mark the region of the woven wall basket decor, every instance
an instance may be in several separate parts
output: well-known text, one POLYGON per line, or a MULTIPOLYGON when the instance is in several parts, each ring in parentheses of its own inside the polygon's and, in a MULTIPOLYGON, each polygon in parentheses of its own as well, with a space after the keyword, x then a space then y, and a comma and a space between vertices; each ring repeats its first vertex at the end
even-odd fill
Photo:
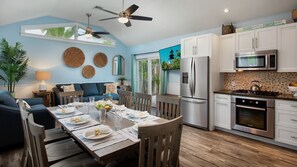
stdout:
POLYGON ((87 65, 85 66, 84 67, 82 70, 82 73, 83 77, 88 78, 92 78, 95 74, 95 68, 94 67, 90 65, 87 65))
POLYGON ((93 61, 96 66, 101 68, 105 66, 106 66, 106 65, 108 61, 108 59, 105 53, 100 52, 98 53, 94 56, 93 61))
POLYGON ((83 52, 79 48, 73 47, 69 47, 71 48, 66 49, 64 53, 63 60, 64 58, 64 62, 67 66, 75 68, 79 67, 83 64, 85 60, 85 56, 83 52))

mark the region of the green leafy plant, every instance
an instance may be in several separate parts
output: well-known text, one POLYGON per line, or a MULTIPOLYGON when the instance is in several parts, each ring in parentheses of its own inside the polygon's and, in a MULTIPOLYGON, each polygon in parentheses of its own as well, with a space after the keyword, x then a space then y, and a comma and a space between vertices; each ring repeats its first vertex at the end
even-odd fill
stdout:
POLYGON ((2 70, 2 74, 0 76, 0 80, 1 78, 4 82, 4 87, 6 83, 7 85, 8 91, 12 93, 14 92, 16 83, 20 81, 25 76, 27 69, 28 57, 25 56, 26 52, 26 51, 22 50, 22 46, 21 43, 17 42, 14 46, 10 46, 8 42, 3 38, 1 41, 0 45, 1 49, 0 62, 0 70, 2 70))

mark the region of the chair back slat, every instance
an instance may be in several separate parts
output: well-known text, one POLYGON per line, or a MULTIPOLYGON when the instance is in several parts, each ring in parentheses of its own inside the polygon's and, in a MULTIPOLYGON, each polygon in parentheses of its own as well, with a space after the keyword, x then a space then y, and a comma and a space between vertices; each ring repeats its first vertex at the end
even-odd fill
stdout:
POLYGON ((131 91, 127 91, 121 90, 118 92, 119 96, 119 105, 124 105, 128 108, 131 108, 132 106, 132 93, 131 91))
POLYGON ((180 98, 175 96, 171 96, 157 95, 156 102, 157 100, 157 116, 161 117, 162 118, 170 120, 176 118, 180 116, 180 98))
POLYGON ((135 93, 135 105, 134 109, 136 110, 143 111, 148 111, 150 114, 151 110, 152 96, 148 94, 140 93, 135 93))
POLYGON ((45 136, 45 131, 44 126, 39 125, 34 122, 33 116, 34 115, 30 114, 28 119, 29 123, 29 131, 32 136, 32 151, 33 167, 49 167, 49 165, 46 150, 44 142, 45 136))
POLYGON ((61 105, 68 104, 68 103, 72 103, 75 97, 76 98, 78 97, 80 100, 80 102, 83 102, 83 91, 74 91, 72 92, 59 92, 60 102, 61 105))
POLYGON ((176 167, 180 164, 178 159, 179 155, 181 137, 182 129, 182 116, 179 117, 171 120, 165 123, 159 124, 158 125, 140 126, 138 128, 138 138, 140 139, 139 162, 138 167, 158 167, 162 166, 171 167, 176 167), (147 159, 145 155, 148 155, 147 159))

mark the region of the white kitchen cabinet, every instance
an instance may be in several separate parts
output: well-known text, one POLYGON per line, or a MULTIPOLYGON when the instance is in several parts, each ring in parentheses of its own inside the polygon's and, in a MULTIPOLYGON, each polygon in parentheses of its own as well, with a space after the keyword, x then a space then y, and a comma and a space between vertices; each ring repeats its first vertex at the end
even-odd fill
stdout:
POLYGON ((210 56, 211 48, 211 35, 209 34, 205 35, 204 35, 187 38, 181 40, 181 58, 193 57, 197 57, 210 56))
POLYGON ((251 31, 236 33, 236 51, 237 53, 242 52, 249 52, 265 50, 271 50, 276 49, 278 48, 277 37, 278 39, 277 31, 277 27, 269 27, 267 28, 259 29, 251 31))
POLYGON ((293 23, 291 24, 280 26, 278 28, 278 39, 279 37, 278 44, 278 72, 297 72, 297 23, 293 23))
POLYGON ((275 133, 275 139, 276 141, 288 144, 297 146, 297 103, 296 101, 276 100, 275 103, 275 114, 276 112, 275 121, 275 126, 276 124, 275 133))
POLYGON ((216 127, 224 128, 227 129, 231 129, 231 96, 229 95, 219 94, 215 94, 215 96, 214 101, 215 99, 214 106, 214 113, 215 119, 214 123, 216 127))
POLYGON ((220 36, 220 72, 235 72, 234 68, 235 52, 235 34, 231 34, 227 35, 224 35, 220 36))

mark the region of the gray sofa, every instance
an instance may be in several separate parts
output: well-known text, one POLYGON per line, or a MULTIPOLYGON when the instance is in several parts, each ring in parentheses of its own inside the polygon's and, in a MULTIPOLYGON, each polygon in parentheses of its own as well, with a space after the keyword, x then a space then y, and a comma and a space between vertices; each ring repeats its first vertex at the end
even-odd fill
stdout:
MULTIPOLYGON (((99 100, 106 98, 105 92, 106 90, 106 86, 103 84, 110 83, 112 82, 101 82, 99 83, 73 83, 76 92, 77 91, 82 91, 84 92, 83 99, 84 102, 88 102, 89 101, 89 97, 94 96, 96 101, 99 100)), ((59 92, 63 92, 63 90, 62 86, 67 85, 71 85, 69 84, 57 84, 55 88, 53 88, 53 89, 55 96, 55 104, 59 106, 60 102, 59 92)), ((118 100, 119 98, 118 94, 111 94, 113 100, 118 100)))

